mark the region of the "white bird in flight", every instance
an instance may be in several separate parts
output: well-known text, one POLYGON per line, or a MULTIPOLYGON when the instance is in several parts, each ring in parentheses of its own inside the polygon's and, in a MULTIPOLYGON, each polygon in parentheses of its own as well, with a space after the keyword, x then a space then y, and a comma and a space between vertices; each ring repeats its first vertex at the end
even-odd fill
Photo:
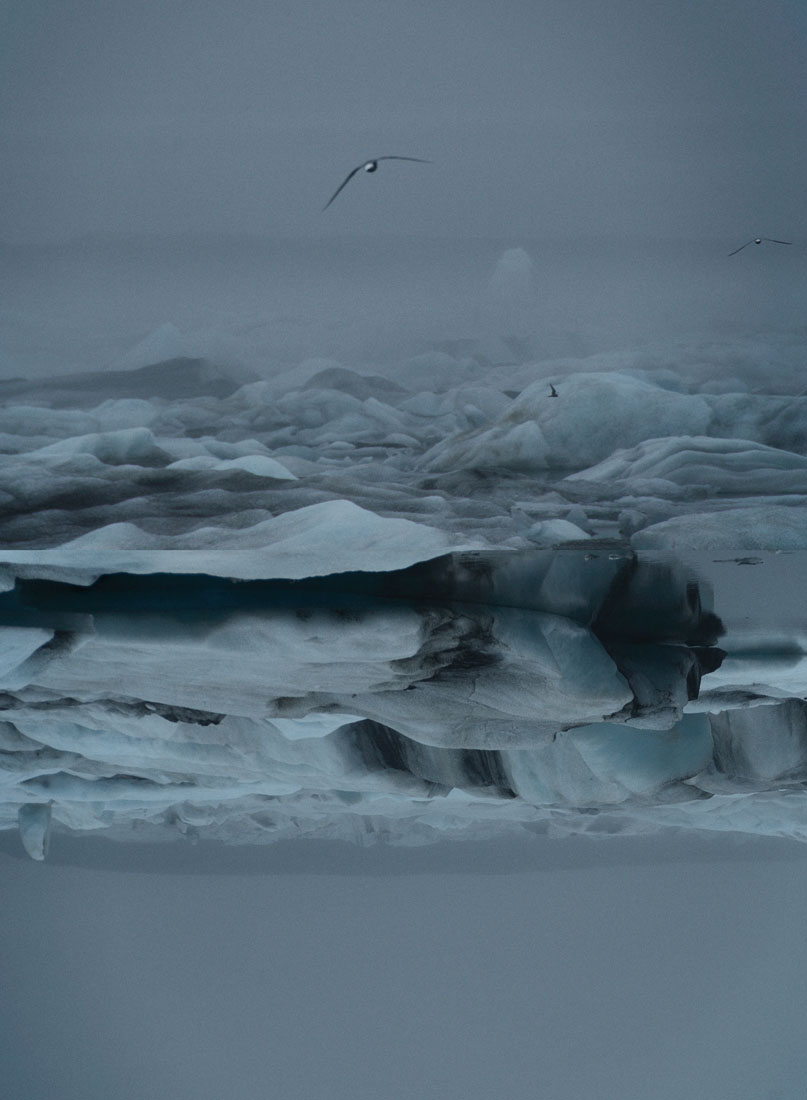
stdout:
POLYGON ((421 163, 433 163, 432 161, 414 157, 404 156, 390 155, 375 158, 362 163, 353 169, 347 176, 333 194, 323 208, 323 210, 327 209, 347 184, 359 171, 363 170, 368 173, 372 173, 377 170, 379 162, 383 160, 400 160, 411 161, 421 163))
POLYGON ((760 245, 764 241, 772 243, 777 243, 783 245, 791 245, 792 242, 769 238, 755 238, 748 241, 737 249, 727 255, 732 256, 752 244, 760 245))

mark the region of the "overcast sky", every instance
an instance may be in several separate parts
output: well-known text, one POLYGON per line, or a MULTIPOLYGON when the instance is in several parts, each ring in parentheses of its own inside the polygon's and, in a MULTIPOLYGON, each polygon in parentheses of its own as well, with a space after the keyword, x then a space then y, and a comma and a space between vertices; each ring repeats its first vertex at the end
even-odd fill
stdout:
POLYGON ((546 235, 803 236, 807 173, 804 110, 807 99, 807 6, 800 0, 683 0, 659 4, 640 0, 418 0, 271 0, 173 0, 3 0, 0 4, 0 122, 3 144, 0 240, 44 240, 81 234, 197 232, 302 235, 363 232, 541 237, 546 235), (432 158, 434 165, 388 164, 375 177, 357 177, 324 216, 320 208, 348 170, 366 157, 391 153, 432 158))
POLYGON ((751 845, 753 861, 728 837, 727 861, 620 865, 611 840, 602 841, 604 865, 516 874, 294 875, 269 873, 246 876, 129 874, 1 859, 0 978, 4 991, 3 1100, 142 1100, 159 1097, 174 1100, 485 1100, 502 1097, 512 1100, 803 1100, 807 1068, 804 913, 807 900, 805 850, 790 842, 751 845))

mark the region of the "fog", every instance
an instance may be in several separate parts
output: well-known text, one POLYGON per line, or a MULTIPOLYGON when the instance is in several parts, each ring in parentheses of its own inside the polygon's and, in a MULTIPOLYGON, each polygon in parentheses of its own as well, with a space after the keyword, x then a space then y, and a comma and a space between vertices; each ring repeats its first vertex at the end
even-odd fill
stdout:
MULTIPOLYGON (((800 604, 807 549, 805 470, 807 6, 797 1, 503 0, 291 2, 8 0, 0 4, 0 886, 0 982, 6 990, 0 1093, 9 1100, 283 1095, 291 1100, 438 1097, 788 1100, 804 1096, 807 620, 800 604), (666 634, 609 664, 579 605, 607 606, 611 581, 648 552, 671 566, 674 614, 693 605, 725 638, 666 634), (455 660, 458 676, 408 713, 433 660, 455 660), (339 622, 284 617, 291 595, 310 601, 336 599, 339 622), (536 620, 569 612, 571 644, 550 653, 536 620), (358 584, 358 616, 341 581, 364 571, 412 609, 358 584), (382 161, 322 207, 354 166, 391 153, 431 162, 382 161), (577 703, 598 676, 610 686, 593 717, 577 703), (463 552, 491 564, 492 589, 477 589, 463 552), (519 660, 520 679, 500 675, 501 654, 519 660), (553 718, 539 691, 565 691, 553 718), (697 583, 678 566, 691 551, 697 583)), ((660 593, 637 564, 628 624, 660 593)))
POLYGON ((632 0, 603 5, 593 0, 511 0, 495 9, 480 1, 434 5, 416 0, 389 7, 362 0, 341 4, 244 1, 226 8, 201 0, 172 5, 8 0, 2 7, 4 184, 0 240, 45 241, 96 232, 161 234, 179 231, 320 236, 347 232, 510 237, 605 235, 655 237, 804 237, 803 197, 807 175, 802 132, 807 15, 799 2, 743 0, 705 5, 689 0, 660 9, 632 0), (347 172, 367 157, 391 153, 431 158, 434 165, 386 164, 373 179, 357 178, 323 218, 320 209, 347 172))
MULTIPOLYGON (((759 346, 759 384, 765 380, 768 348, 802 339, 807 272, 800 249, 772 244, 749 248, 729 260, 732 239, 645 241, 490 238, 478 240, 372 237, 319 240, 185 237, 82 241, 58 246, 8 246, 0 251, 0 373, 6 377, 26 377, 141 365, 178 355, 203 356, 225 366, 246 366, 263 378, 273 378, 309 359, 331 360, 367 372, 401 364, 409 358, 436 349, 461 359, 470 355, 495 364, 575 359, 622 350, 632 359, 639 348, 674 361, 676 342, 695 342, 705 347, 751 339, 759 346), (517 249, 524 253, 529 269, 505 284, 496 280, 497 264, 517 249), (150 344, 148 339, 165 325, 171 326, 150 344)), ((714 378, 714 363, 703 367, 704 378, 714 378)))
POLYGON ((803 196, 807 189, 801 110, 807 90, 807 13, 795 2, 678 3, 657 11, 636 0, 488 4, 404 2, 393 9, 364 0, 300 5, 244 0, 227 8, 197 0, 172 5, 7 0, 0 12, 0 137, 4 150, 0 210, 0 373, 6 376, 119 366, 135 344, 168 321, 182 332, 188 352, 244 362, 266 375, 311 356, 372 362, 476 337, 530 336, 521 357, 553 358, 705 333, 709 335, 801 327, 805 289, 803 196), (532 280, 514 299, 489 294, 489 281, 504 250, 521 247, 533 262, 532 280), (376 175, 358 174, 325 212, 322 207, 349 170, 369 157, 392 153, 429 158, 433 163, 382 162, 376 175), (727 261, 728 253, 757 235, 794 242, 749 249, 727 261))

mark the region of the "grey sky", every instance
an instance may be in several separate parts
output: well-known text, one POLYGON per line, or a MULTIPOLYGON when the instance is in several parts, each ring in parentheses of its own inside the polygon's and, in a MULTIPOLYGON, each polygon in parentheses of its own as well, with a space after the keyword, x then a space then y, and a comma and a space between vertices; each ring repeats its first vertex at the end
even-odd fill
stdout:
POLYGON ((648 4, 642 0, 507 0, 503 3, 347 0, 343 3, 246 0, 230 5, 207 2, 7 0, 0 6, 2 136, 5 147, 0 239, 42 240, 91 232, 152 233, 199 231, 301 235, 390 232, 467 235, 729 235, 798 236, 804 232, 802 208, 807 179, 802 116, 807 95, 807 9, 797 0, 722 0, 648 4), (320 207, 348 170, 365 157, 393 152, 434 158, 435 165, 387 164, 374 178, 357 178, 324 217, 320 207))
POLYGON ((15 950, 0 955, 0 976, 7 991, 3 1049, 5 1100, 58 1096, 60 1100, 134 1100, 160 1095, 182 1100, 257 1100, 276 1095, 295 1100, 475 1100, 482 1097, 560 1100, 677 1100, 682 1096, 764 1100, 801 1098, 807 1070, 803 978, 807 957, 803 928, 807 881, 802 850, 785 842, 780 862, 768 843, 767 859, 630 866, 578 867, 505 875, 324 875, 184 876, 103 872, 0 859, 4 889, 2 942, 15 950))

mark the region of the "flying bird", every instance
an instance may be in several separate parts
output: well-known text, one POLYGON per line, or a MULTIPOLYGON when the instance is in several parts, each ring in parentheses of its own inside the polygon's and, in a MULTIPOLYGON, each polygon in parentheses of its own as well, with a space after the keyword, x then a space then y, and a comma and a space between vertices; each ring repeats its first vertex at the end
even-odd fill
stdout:
POLYGON ((558 394, 553 384, 550 384, 550 391, 551 389, 550 397, 556 397, 559 395, 558 394))
POLYGON ((760 245, 763 241, 771 243, 777 243, 783 245, 791 245, 792 242, 768 238, 755 238, 748 241, 737 249, 727 255, 732 256, 752 244, 760 245))
POLYGON ((363 170, 368 173, 372 173, 378 170, 379 162, 383 160, 398 160, 411 161, 421 163, 433 163, 432 161, 414 157, 391 155, 374 158, 362 163, 353 169, 347 176, 333 194, 323 208, 323 211, 327 209, 347 184, 359 171, 363 170))

